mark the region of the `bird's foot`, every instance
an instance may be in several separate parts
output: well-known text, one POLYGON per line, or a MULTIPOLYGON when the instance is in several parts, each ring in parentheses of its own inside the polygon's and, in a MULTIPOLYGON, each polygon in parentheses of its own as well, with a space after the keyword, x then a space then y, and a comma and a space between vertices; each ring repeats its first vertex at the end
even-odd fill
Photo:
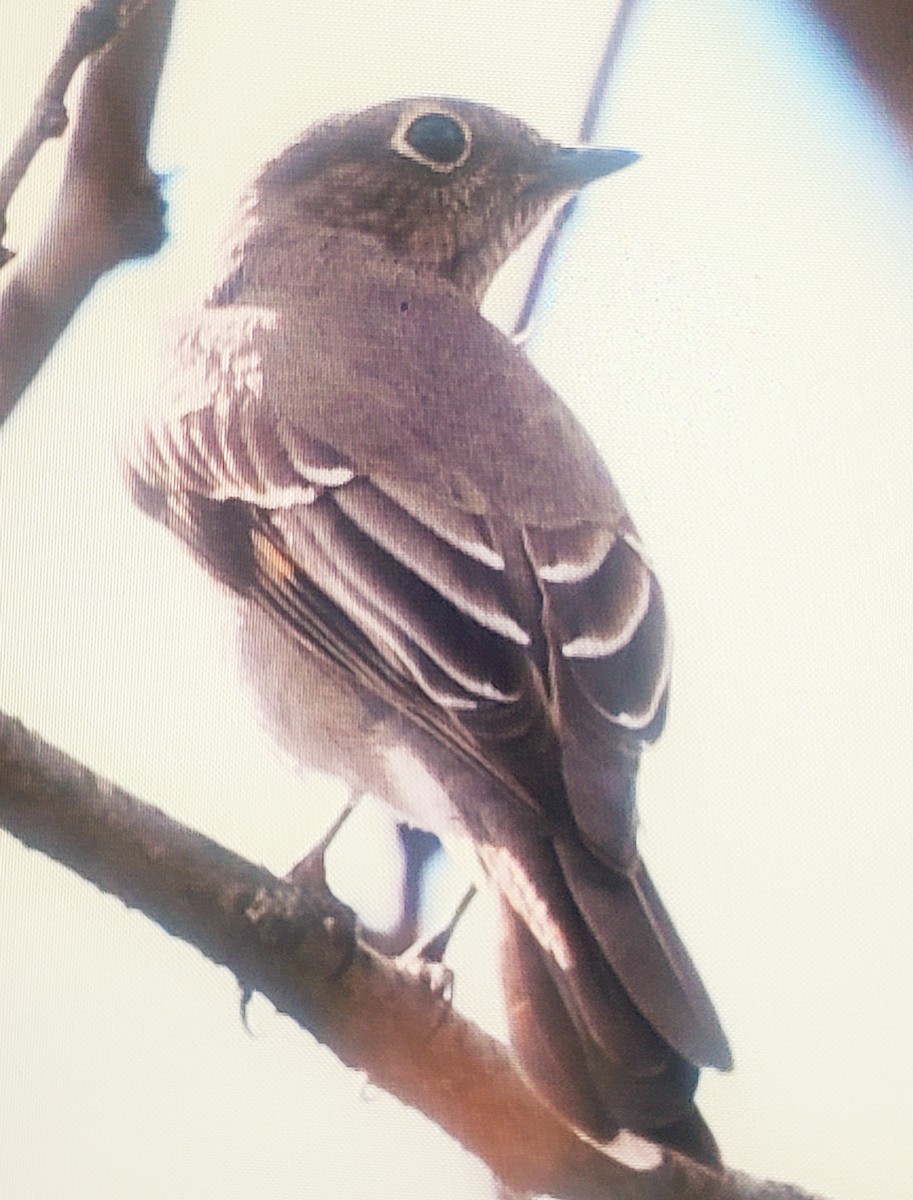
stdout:
POLYGON ((394 959, 398 969, 421 980, 433 995, 449 1006, 452 1002, 454 978, 453 970, 442 962, 422 958, 423 944, 417 944, 394 959))
POLYGON ((431 938, 416 943, 396 959, 397 964, 403 969, 424 979, 432 992, 449 1004, 452 999, 454 976, 453 971, 443 963, 443 957, 456 927, 476 893, 476 885, 471 885, 461 900, 447 925, 431 938))

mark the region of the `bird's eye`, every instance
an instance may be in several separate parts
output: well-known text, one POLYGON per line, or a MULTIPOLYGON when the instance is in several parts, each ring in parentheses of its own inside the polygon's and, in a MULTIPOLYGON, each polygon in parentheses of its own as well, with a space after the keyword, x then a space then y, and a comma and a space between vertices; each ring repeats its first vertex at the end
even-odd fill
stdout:
POLYGON ((451 171, 465 161, 469 153, 470 133, 464 123, 453 116, 440 112, 430 112, 417 117, 401 125, 394 135, 392 145, 398 152, 419 162, 438 172, 451 171))
POLYGON ((424 157, 439 164, 453 164, 461 157, 466 145, 466 138, 462 128, 452 117, 437 112, 420 117, 413 121, 406 131, 405 139, 411 147, 424 157))

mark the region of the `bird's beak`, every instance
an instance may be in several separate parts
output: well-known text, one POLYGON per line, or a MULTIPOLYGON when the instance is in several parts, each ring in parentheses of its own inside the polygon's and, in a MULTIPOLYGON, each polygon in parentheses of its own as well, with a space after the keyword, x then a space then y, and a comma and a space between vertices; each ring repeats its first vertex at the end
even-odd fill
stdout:
POLYGON ((637 161, 640 156, 637 152, 625 149, 590 146, 557 146, 553 166, 553 176, 565 186, 573 188, 581 188, 592 181, 610 174, 637 161))

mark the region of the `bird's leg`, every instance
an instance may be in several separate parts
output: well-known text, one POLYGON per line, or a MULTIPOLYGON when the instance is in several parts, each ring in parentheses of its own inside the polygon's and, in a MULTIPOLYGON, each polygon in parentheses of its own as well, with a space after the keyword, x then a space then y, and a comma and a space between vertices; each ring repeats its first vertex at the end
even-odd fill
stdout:
POLYGON ((422 904, 425 877, 430 861, 440 851, 440 843, 434 835, 400 821, 397 826, 397 834, 403 861, 403 874, 399 916, 394 926, 385 930, 362 929, 362 938, 376 950, 387 957, 395 958, 413 946, 418 937, 420 911, 422 904))
POLYGON ((453 983, 453 972, 442 961, 451 937, 477 891, 476 884, 471 884, 457 906, 450 920, 444 928, 430 938, 416 943, 395 960, 400 967, 425 979, 434 993, 449 1002, 452 997, 453 983))
POLYGON ((327 888, 325 857, 327 850, 361 799, 362 793, 353 791, 341 812, 323 836, 295 866, 285 876, 287 881, 295 884, 315 886, 321 888, 327 888))
POLYGON ((425 961, 438 963, 442 961, 450 940, 460 920, 468 908, 477 891, 476 884, 471 884, 461 899, 447 925, 435 935, 425 941, 416 945, 409 953, 414 953, 425 961))

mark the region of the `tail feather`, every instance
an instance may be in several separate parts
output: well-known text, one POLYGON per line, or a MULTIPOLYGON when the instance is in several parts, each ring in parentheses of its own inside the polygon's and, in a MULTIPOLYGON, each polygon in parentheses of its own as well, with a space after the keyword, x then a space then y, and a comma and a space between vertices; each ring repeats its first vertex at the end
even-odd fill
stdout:
POLYGON ((717 1147, 693 1100, 701 1065, 730 1066, 729 1048, 709 998, 644 868, 638 863, 629 876, 611 871, 574 832, 547 838, 534 838, 512 848, 511 862, 523 862, 540 900, 530 906, 527 887, 518 888, 504 872, 492 872, 502 894, 502 970, 511 1042, 520 1065, 536 1090, 572 1123, 598 1140, 610 1140, 622 1127, 679 1150, 712 1167, 720 1164, 717 1147), (560 940, 543 925, 543 911, 561 934, 560 940))
POLYGON ((588 1034, 572 991, 560 971, 505 901, 503 905, 501 964, 511 1043, 520 1065, 537 1092, 568 1121, 598 1141, 609 1141, 625 1127, 715 1168, 721 1159, 715 1142, 692 1099, 699 1071, 675 1052, 667 1049, 664 1071, 647 1077, 631 1075, 613 1061, 588 1034))
POLYGON ((537 1092, 568 1121, 598 1141, 609 1141, 624 1127, 681 1152, 713 1168, 720 1164, 719 1152, 710 1131, 692 1100, 699 1071, 670 1048, 663 1071, 647 1077, 631 1075, 623 1069, 590 1037, 573 992, 561 972, 505 900, 502 904, 501 966, 511 1044, 521 1068, 537 1092))
POLYGON ((569 890, 591 934, 635 1005, 666 1042, 694 1065, 730 1069, 732 1062, 730 1049, 710 999, 687 952, 676 931, 643 864, 639 860, 629 876, 610 872, 575 838, 558 838, 554 846, 569 890))
POLYGON ((592 1067, 585 1050, 587 1040, 575 1023, 548 966, 546 957, 524 923, 519 920, 508 903, 503 900, 501 932, 501 973, 512 1047, 524 1071, 538 1092, 573 1125, 599 1136, 611 1137, 614 1131, 606 1116, 592 1079, 592 1067))

